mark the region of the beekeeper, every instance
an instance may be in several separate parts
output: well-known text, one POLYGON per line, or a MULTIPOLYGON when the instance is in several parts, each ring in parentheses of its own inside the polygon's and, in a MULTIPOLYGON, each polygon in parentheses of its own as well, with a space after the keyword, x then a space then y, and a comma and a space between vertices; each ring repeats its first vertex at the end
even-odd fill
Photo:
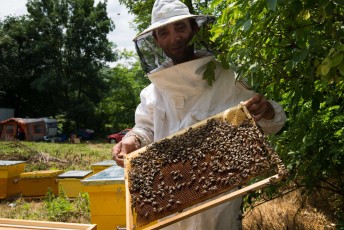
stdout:
MULTIPOLYGON (((153 7, 151 25, 134 39, 137 52, 140 57, 142 66, 152 83, 140 93, 141 102, 136 109, 135 118, 135 126, 121 141, 113 147, 112 155, 117 164, 123 166, 124 155, 141 147, 161 139, 216 114, 241 103, 246 106, 250 113, 254 116, 257 123, 267 135, 278 132, 285 123, 286 118, 283 108, 278 104, 251 90, 242 81, 237 81, 235 72, 230 69, 224 69, 215 59, 209 49, 201 50, 196 50, 194 45, 190 45, 190 41, 197 33, 202 26, 214 21, 214 17, 206 15, 191 15, 186 5, 177 0, 156 0, 153 7), (206 69, 207 64, 214 60, 216 64, 215 73, 215 80, 211 86, 203 78, 203 74, 206 69)), ((241 221, 238 217, 240 212, 241 198, 240 198, 210 209, 169 226, 165 229, 181 230, 194 229, 214 230, 225 229, 241 229, 241 221)))

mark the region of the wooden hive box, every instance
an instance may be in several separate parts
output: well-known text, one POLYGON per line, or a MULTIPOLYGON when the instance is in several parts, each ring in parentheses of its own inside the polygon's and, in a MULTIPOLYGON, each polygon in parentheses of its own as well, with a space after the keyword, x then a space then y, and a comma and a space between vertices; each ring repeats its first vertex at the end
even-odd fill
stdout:
POLYGON ((54 195, 58 195, 58 189, 57 176, 63 173, 63 171, 61 170, 43 170, 41 171, 36 171, 21 173, 20 176, 20 187, 22 195, 22 196, 27 197, 41 197, 46 195, 50 188, 54 195))
POLYGON ((0 230, 14 230, 18 229, 23 230, 32 230, 36 229, 55 230, 67 230, 65 229, 72 230, 97 230, 97 226, 93 224, 86 224, 66 223, 56 222, 42 221, 24 220, 12 219, 0 218, 0 230))
POLYGON ((19 178, 20 180, 20 173, 24 172, 25 166, 26 165, 25 161, 2 161, 1 159, 0 164, 0 199, 2 199, 17 195, 20 193, 19 178))
POLYGON ((244 106, 239 105, 196 124, 173 135, 127 155, 125 162, 125 180, 127 195, 127 229, 131 230, 139 227, 146 229, 158 229, 169 225, 230 200, 242 196, 250 191, 264 187, 270 183, 279 181, 286 172, 284 166, 277 155, 269 145, 265 137, 244 106), (265 173, 270 173, 269 177, 261 181, 228 194, 223 194, 239 186, 243 186, 252 179, 265 173), (150 224, 158 219, 162 220, 155 224, 150 224))
POLYGON ((117 165, 115 161, 113 160, 107 160, 99 162, 98 162, 91 165, 91 168, 93 172, 93 174, 99 173, 99 172, 104 170, 110 167, 115 166, 117 165))
POLYGON ((86 178, 92 174, 91 170, 84 171, 86 170, 71 170, 73 171, 68 171, 57 176, 58 188, 59 194, 63 193, 65 195, 70 198, 73 198, 78 197, 79 193, 84 191, 81 181, 82 180, 86 178))

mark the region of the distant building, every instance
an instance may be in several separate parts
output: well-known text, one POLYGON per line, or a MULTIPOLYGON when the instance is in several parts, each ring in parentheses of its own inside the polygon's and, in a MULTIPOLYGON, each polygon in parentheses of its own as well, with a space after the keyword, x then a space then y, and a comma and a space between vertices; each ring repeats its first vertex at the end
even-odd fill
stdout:
POLYGON ((48 118, 10 118, 5 120, 1 121, 0 126, 0 140, 13 140, 17 139, 19 140, 34 141, 38 141, 42 140, 47 137, 52 137, 57 135, 57 120, 48 118))

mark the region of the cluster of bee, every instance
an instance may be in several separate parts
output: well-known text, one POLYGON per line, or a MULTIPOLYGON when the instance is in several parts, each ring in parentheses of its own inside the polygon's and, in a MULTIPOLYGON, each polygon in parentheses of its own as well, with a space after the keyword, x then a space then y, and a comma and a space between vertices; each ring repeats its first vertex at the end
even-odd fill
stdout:
POLYGON ((128 174, 129 189, 131 196, 131 203, 137 214, 137 224, 141 226, 170 214, 181 211, 186 208, 234 188, 271 169, 284 170, 283 165, 276 154, 270 147, 265 137, 255 124, 247 121, 239 126, 234 126, 219 119, 209 119, 203 126, 194 129, 190 128, 183 134, 159 141, 147 147, 145 151, 139 155, 130 159, 129 164, 130 170, 128 174))

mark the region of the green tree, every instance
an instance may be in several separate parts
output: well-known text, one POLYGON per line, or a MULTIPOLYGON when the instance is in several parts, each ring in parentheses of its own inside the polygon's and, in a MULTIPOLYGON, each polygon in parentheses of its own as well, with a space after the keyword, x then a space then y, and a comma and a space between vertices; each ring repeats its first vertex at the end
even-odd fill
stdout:
POLYGON ((296 182, 297 186, 306 188, 309 192, 320 189, 324 189, 333 193, 334 212, 337 218, 343 218, 344 202, 344 171, 343 130, 344 124, 343 109, 344 43, 343 19, 344 11, 343 3, 339 1, 305 0, 268 0, 266 1, 213 1, 211 12, 220 12, 217 23, 212 29, 213 35, 212 39, 217 44, 218 50, 217 57, 224 63, 233 63, 238 69, 240 76, 247 79, 257 91, 265 93, 267 97, 280 101, 284 106, 288 115, 288 121, 284 129, 276 139, 276 147, 291 173, 290 179, 296 182))
POLYGON ((95 5, 93 0, 29 0, 27 4, 28 15, 21 18, 9 18, 1 24, 1 40, 0 47, 3 51, 1 59, 7 61, 0 64, 0 68, 4 70, 5 79, 9 79, 8 84, 13 88, 2 87, 1 101, 11 101, 11 105, 15 107, 16 114, 28 116, 47 116, 62 115, 66 121, 65 126, 67 130, 81 127, 94 128, 86 126, 92 125, 91 121, 94 117, 97 105, 109 89, 103 75, 99 74, 100 70, 110 61, 115 61, 116 55, 112 50, 113 45, 108 41, 107 35, 113 28, 113 24, 106 11, 107 2, 100 2, 95 5), (10 79, 16 75, 17 83, 10 79), (15 60, 11 64, 10 60, 15 60), (22 96, 13 96, 18 94, 22 96))
POLYGON ((33 77, 32 73, 33 63, 31 62, 35 57, 32 52, 28 49, 30 43, 30 39, 27 32, 28 22, 26 17, 9 17, 0 23, 0 79, 1 77, 0 86, 0 102, 3 107, 14 107, 19 114, 28 115, 24 113, 29 107, 28 105, 31 97, 35 97, 36 92, 30 89, 29 85, 33 77))
POLYGON ((57 100, 54 104, 55 108, 59 108, 58 113, 65 114, 66 121, 75 121, 75 126, 79 128, 83 126, 88 126, 94 117, 97 103, 101 101, 103 94, 107 89, 106 82, 99 73, 100 69, 104 66, 106 61, 113 61, 115 56, 111 49, 111 44, 107 39, 107 35, 112 29, 112 21, 108 18, 106 10, 106 2, 100 2, 94 7, 94 0, 62 0, 58 1, 48 0, 30 0, 27 5, 32 25, 36 29, 34 33, 37 42, 35 51, 42 59, 38 62, 47 64, 41 69, 40 77, 32 84, 42 90, 47 89, 53 89, 53 97, 57 100))
POLYGON ((98 112, 102 121, 101 123, 107 133, 117 131, 134 126, 134 116, 137 105, 140 103, 139 94, 142 89, 149 84, 149 81, 145 74, 141 68, 138 58, 134 54, 133 52, 123 51, 121 54, 122 63, 119 63, 111 69, 104 70, 104 74, 112 77, 108 77, 108 85, 110 86, 110 90, 104 99, 100 104, 98 108, 98 112))

